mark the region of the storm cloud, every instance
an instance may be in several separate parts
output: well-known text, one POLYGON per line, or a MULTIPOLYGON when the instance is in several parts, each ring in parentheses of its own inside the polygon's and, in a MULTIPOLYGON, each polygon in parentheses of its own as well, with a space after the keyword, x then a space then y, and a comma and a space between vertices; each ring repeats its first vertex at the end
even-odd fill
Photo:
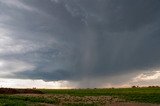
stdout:
POLYGON ((127 81, 130 77, 142 72, 150 72, 152 69, 159 68, 160 64, 160 0, 120 0, 122 1, 114 0, 0 0, 0 72, 5 74, 0 76, 4 78, 39 79, 46 81, 57 81, 64 80, 78 83, 80 87, 95 87, 100 85, 104 85, 104 83, 111 83, 115 84, 127 81), (119 79, 112 79, 117 76, 124 76, 119 79), (126 76, 131 73, 132 75, 126 76))

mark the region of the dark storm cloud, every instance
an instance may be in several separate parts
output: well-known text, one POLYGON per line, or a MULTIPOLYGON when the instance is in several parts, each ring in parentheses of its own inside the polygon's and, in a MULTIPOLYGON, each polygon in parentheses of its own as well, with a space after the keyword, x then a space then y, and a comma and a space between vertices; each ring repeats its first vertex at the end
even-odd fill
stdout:
MULTIPOLYGON (((7 1, 0 0, 0 26, 5 33, 1 36, 3 46, 0 45, 0 58, 6 61, 15 60, 22 61, 32 66, 29 69, 25 68, 18 72, 14 72, 7 77, 24 78, 50 80, 64 80, 79 81, 83 78, 88 80, 87 84, 93 80, 99 79, 104 79, 111 76, 122 75, 126 73, 136 73, 141 70, 147 70, 155 67, 159 67, 160 63, 160 0, 123 0, 119 1, 115 0, 15 0, 15 3, 11 0, 5 0, 7 1), (7 39, 3 36, 9 37, 7 39), (10 47, 12 44, 12 50, 10 47)), ((81 82, 83 86, 87 86, 85 82, 81 82)), ((97 80, 97 84, 101 82, 97 80)))

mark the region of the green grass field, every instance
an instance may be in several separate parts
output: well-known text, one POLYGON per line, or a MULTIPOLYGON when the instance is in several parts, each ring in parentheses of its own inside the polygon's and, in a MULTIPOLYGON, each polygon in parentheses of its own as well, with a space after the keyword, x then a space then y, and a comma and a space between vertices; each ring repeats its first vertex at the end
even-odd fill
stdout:
POLYGON ((49 94, 66 94, 78 96, 102 96, 100 95, 107 96, 118 96, 120 98, 124 99, 128 101, 142 102, 151 103, 160 103, 160 88, 122 88, 116 89, 112 88, 114 89, 78 89, 66 90, 68 89, 64 90, 53 90, 45 89, 41 89, 42 92, 49 94))
POLYGON ((117 89, 65 89, 61 90, 59 89, 55 90, 51 89, 36 89, 41 91, 45 94, 35 95, 27 95, 9 94, 0 94, 0 106, 44 106, 42 103, 59 105, 61 102, 60 97, 63 97, 63 99, 67 99, 64 95, 69 95, 69 97, 67 98, 76 97, 79 102, 76 102, 79 104, 69 103, 71 102, 62 104, 65 106, 98 106, 98 102, 92 103, 87 103, 83 102, 86 101, 81 99, 84 97, 89 96, 93 97, 106 96, 110 96, 114 98, 117 98, 125 100, 125 102, 131 102, 131 101, 143 103, 149 103, 160 104, 160 88, 121 88, 117 89), (59 96, 51 96, 53 95, 61 95, 59 96), (84 101, 82 102, 80 101, 84 101))

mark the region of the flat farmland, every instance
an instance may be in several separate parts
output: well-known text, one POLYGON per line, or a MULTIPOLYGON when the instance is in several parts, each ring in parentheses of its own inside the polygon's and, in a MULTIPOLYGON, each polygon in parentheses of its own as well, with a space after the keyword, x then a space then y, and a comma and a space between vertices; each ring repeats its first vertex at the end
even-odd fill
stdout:
POLYGON ((15 89, 1 88, 0 91, 0 106, 160 106, 160 88, 156 87, 158 88, 115 88, 95 89, 15 89))

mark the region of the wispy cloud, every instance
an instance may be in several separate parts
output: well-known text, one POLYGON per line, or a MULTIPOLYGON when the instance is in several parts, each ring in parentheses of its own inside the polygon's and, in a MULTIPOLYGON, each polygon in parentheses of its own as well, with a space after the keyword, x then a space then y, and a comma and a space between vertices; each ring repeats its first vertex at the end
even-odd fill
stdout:
POLYGON ((0 0, 0 2, 5 4, 10 7, 15 7, 20 9, 24 9, 30 11, 36 11, 38 10, 34 8, 25 4, 20 0, 0 0))

